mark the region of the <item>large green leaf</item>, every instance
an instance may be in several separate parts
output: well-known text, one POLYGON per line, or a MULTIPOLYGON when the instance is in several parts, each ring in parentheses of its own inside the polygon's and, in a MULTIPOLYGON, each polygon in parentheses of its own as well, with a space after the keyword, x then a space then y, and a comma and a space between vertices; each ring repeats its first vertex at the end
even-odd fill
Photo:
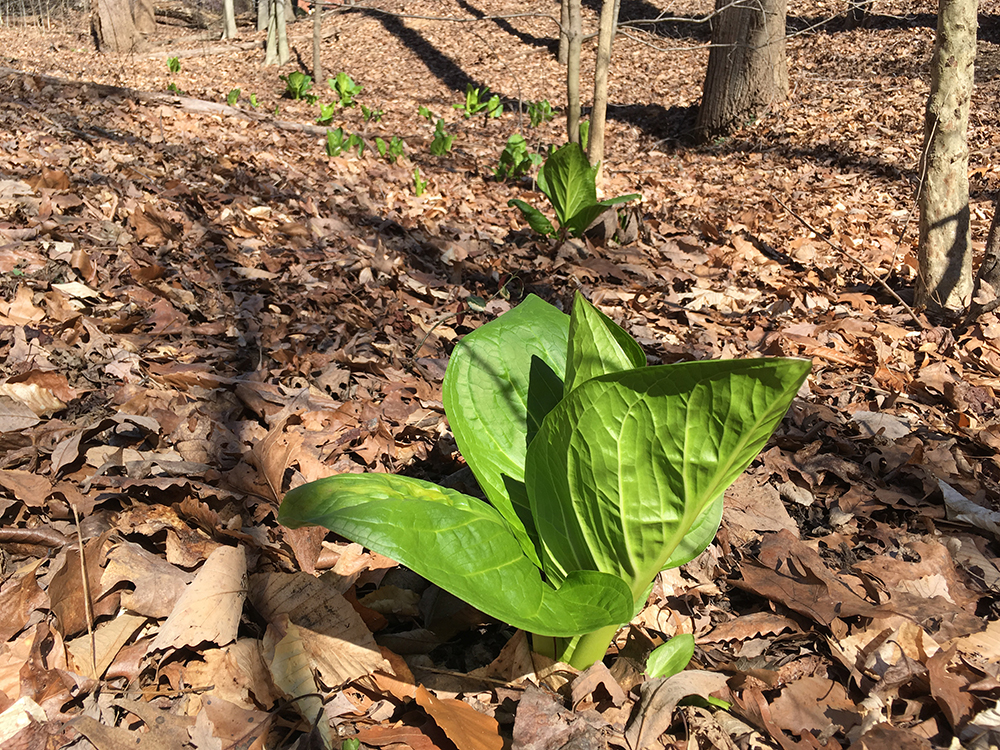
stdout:
POLYGON ((483 501, 417 479, 383 474, 341 474, 304 485, 287 493, 280 507, 278 521, 291 528, 318 524, 399 562, 483 612, 515 626, 541 635, 571 637, 627 621, 633 612, 632 596, 626 583, 609 574, 586 570, 567 577, 558 590, 543 580, 537 566, 526 556, 508 524, 493 507, 483 501))
POLYGON ((641 194, 629 194, 604 200, 594 204, 585 205, 563 223, 563 227, 573 236, 578 237, 582 236, 594 221, 606 211, 609 207, 640 198, 641 194))
POLYGON ((674 555, 687 533, 760 451, 786 411, 811 366, 807 360, 763 359, 690 362, 631 370, 590 379, 569 393, 547 416, 527 455, 525 480, 538 535, 543 566, 551 581, 578 569, 602 570, 629 581, 634 596, 639 598, 652 578, 674 555))
POLYGON ((575 296, 570 320, 567 365, 564 394, 587 380, 605 374, 646 366, 646 357, 640 345, 623 329, 589 302, 578 292, 575 296))
POLYGON ((596 176, 597 168, 591 166, 579 144, 569 143, 554 152, 539 170, 537 181, 539 187, 548 198, 554 207, 560 226, 565 226, 582 208, 597 204, 596 185, 596 176))
POLYGON ((520 305, 465 337, 453 350, 443 383, 443 402, 456 443, 490 501, 509 523, 528 557, 539 562, 532 537, 534 533, 524 483, 524 469, 527 446, 540 427, 545 416, 559 401, 563 392, 570 317, 534 295, 529 295, 520 305))
POLYGON ((515 207, 519 209, 531 228, 536 232, 544 236, 551 236, 557 233, 555 229, 547 217, 529 204, 522 200, 516 199, 509 199, 508 206, 515 207))

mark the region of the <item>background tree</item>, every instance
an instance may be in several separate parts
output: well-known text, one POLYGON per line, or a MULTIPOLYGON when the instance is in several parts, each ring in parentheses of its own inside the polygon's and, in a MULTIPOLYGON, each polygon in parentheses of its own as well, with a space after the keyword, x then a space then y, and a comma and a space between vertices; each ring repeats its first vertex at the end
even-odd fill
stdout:
POLYGON ((269 14, 265 61, 265 65, 271 65, 275 64, 282 65, 286 64, 290 58, 290 53, 288 45, 286 23, 286 0, 269 0, 269 14))
POLYGON ((619 0, 603 0, 600 19, 595 75, 593 105, 590 121, 588 152, 588 159, 592 165, 598 165, 603 161, 607 105, 608 101, 608 82, 613 39, 620 4, 619 0))
POLYGON ((152 34, 155 30, 155 14, 152 0, 132 0, 131 7, 134 22, 136 29, 140 34, 145 35, 152 34))
POLYGON ((770 106, 788 97, 788 77, 785 44, 786 0, 716 0, 716 15, 712 23, 712 43, 697 124, 699 135, 703 140, 726 135, 758 117, 770 106))
POLYGON ((919 200, 920 215, 919 270, 915 301, 933 314, 961 311, 969 304, 972 293, 972 263, 969 198, 967 134, 971 96, 974 84, 974 63, 977 33, 977 0, 940 0, 935 47, 931 65, 931 88, 925 115, 924 157, 921 171, 925 176, 919 200))
POLYGON ((582 40, 582 17, 581 0, 567 0, 568 12, 568 23, 563 26, 568 40, 567 75, 567 120, 568 138, 570 142, 580 143, 579 123, 580 119, 580 64, 582 40))
POLYGON ((234 0, 223 0, 223 33, 222 37, 225 39, 235 38, 237 35, 237 29, 235 19, 235 13, 234 0))
POLYGON ((98 0, 91 16, 93 34, 99 50, 117 53, 129 53, 137 51, 141 47, 142 40, 135 26, 129 0, 98 0))

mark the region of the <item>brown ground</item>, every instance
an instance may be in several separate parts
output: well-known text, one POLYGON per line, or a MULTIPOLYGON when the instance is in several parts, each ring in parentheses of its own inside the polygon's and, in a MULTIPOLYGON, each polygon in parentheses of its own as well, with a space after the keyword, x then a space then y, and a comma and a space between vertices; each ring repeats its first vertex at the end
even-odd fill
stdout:
MULTIPOLYGON (((1000 673, 998 524, 1000 323, 993 314, 962 331, 915 319, 843 251, 863 262, 907 301, 914 280, 916 220, 913 213, 935 4, 880 2, 865 28, 847 29, 840 4, 813 0, 789 11, 791 99, 728 140, 697 149, 687 141, 707 57, 707 27, 672 21, 619 37, 614 58, 604 192, 642 194, 640 240, 631 244, 547 244, 532 237, 506 201, 515 196, 542 205, 530 183, 496 183, 490 173, 508 136, 519 129, 537 146, 563 142, 562 118, 532 130, 513 111, 521 100, 563 104, 563 71, 552 58, 554 25, 541 17, 461 24, 352 11, 323 22, 325 74, 345 71, 364 87, 359 102, 385 111, 381 122, 365 122, 359 108, 338 111, 333 124, 366 138, 366 154, 326 158, 322 134, 288 127, 313 122, 319 107, 284 99, 280 73, 311 66, 311 24, 292 26, 293 65, 262 68, 262 52, 208 34, 166 27, 136 56, 95 55, 83 25, 0 28, 6 72, 0 75, 0 314, 0 474, 4 584, 0 593, 0 708, 40 707, 9 747, 93 746, 120 748, 138 728, 164 747, 242 747, 269 730, 269 747, 291 746, 298 709, 312 720, 321 704, 282 698, 318 690, 334 734, 375 746, 494 748, 502 735, 520 747, 691 747, 938 747, 995 747, 1000 673), (290 532, 275 523, 276 502, 291 485, 339 471, 398 471, 439 481, 462 468, 440 404, 440 379, 453 341, 531 292, 564 305, 578 288, 642 342, 653 361, 769 354, 811 356, 814 376, 771 445, 732 490, 718 541, 696 562, 661 577, 648 606, 606 659, 618 681, 532 665, 519 638, 476 680, 465 673, 492 660, 510 631, 482 624, 381 558, 320 532, 290 532), (721 691, 731 710, 663 706, 629 666, 647 643, 694 632, 696 667, 730 678, 721 691), (170 86, 217 105, 239 87, 238 111, 196 112, 135 94, 110 95, 89 81, 162 94, 170 86), (489 86, 508 106, 500 120, 464 120, 455 108, 468 83, 489 86), (456 143, 443 158, 428 153, 434 128, 416 113, 422 105, 444 120, 456 143), (374 137, 404 139, 407 157, 392 165, 373 153, 374 137), (412 684, 414 680, 465 704, 437 702, 412 684), (803 227, 792 211, 829 239, 836 250, 803 227), (488 300, 487 314, 469 307, 470 295, 488 300), (414 167, 430 185, 414 196, 414 167), (87 539, 84 577, 75 538, 87 539)), ((983 2, 971 132, 973 232, 981 249, 997 184, 998 5, 983 2)), ((505 14, 529 9, 505 0, 386 2, 379 8, 422 16, 505 14)), ((704 15, 711 3, 681 1, 661 8, 676 18, 704 15)), ((647 18, 660 4, 624 1, 626 18, 647 18)))

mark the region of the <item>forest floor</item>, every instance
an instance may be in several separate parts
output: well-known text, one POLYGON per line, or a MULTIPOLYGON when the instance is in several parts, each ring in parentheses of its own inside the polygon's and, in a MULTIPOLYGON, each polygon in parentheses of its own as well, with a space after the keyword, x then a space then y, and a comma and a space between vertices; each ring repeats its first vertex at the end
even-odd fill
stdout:
MULTIPOLYGON (((238 40, 164 25, 136 55, 95 54, 83 20, 47 28, 0 26, 0 514, 0 743, 4 748, 133 747, 181 748, 322 747, 324 740, 300 734, 317 715, 331 736, 387 748, 843 748, 997 747, 1000 742, 1000 319, 990 314, 964 328, 940 326, 899 303, 912 300, 917 236, 915 204, 936 3, 880 1, 866 26, 851 29, 840 15, 848 3, 811 0, 791 5, 788 46, 792 97, 730 138, 699 147, 689 139, 707 59, 708 25, 691 23, 711 2, 623 0, 623 19, 672 18, 620 34, 614 52, 604 194, 640 193, 638 240, 554 243, 534 237, 507 201, 515 197, 543 206, 530 180, 498 182, 492 172, 509 135, 521 131, 534 149, 565 142, 563 116, 533 128, 515 108, 532 100, 564 105, 564 73, 553 57, 554 24, 541 16, 457 24, 430 19, 524 13, 512 0, 373 0, 370 5, 414 18, 355 9, 323 20, 323 71, 351 75, 366 108, 334 108, 331 125, 364 138, 366 151, 327 157, 323 130, 308 127, 335 98, 323 81, 314 84, 315 104, 284 98, 280 75, 311 68, 312 24, 291 25, 292 64, 264 68, 259 35, 244 26, 238 40), (524 637, 465 608, 379 555, 317 529, 292 531, 276 524, 277 503, 290 487, 337 472, 388 471, 442 481, 464 467, 442 411, 440 383, 454 341, 533 293, 565 309, 577 289, 642 342, 651 362, 768 355, 809 356, 814 372, 768 447, 729 491, 717 542, 691 564, 660 575, 647 607, 622 631, 607 659, 584 674, 532 658, 524 637), (650 646, 692 632, 698 646, 691 666, 727 677, 715 694, 731 706, 681 705, 641 673, 650 646), (464 119, 457 108, 469 84, 489 87, 506 105, 502 117, 464 119), (434 128, 421 106, 455 138, 450 153, 431 155, 434 128), (401 138, 406 154, 393 163, 376 152, 375 139, 401 138), (428 185, 416 195, 414 169, 428 185)), ((971 130, 972 230, 981 252, 1000 175, 996 103, 1000 97, 1000 5, 983 1, 971 130)), ((582 80, 592 77, 594 45, 586 44, 582 80)), ((545 0, 529 10, 554 15, 558 5, 545 0)))

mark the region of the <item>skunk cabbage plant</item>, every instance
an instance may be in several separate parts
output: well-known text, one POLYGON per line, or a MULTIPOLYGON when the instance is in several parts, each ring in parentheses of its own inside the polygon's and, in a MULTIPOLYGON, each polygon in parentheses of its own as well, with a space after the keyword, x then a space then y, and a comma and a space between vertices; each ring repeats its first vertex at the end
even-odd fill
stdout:
POLYGON ((533 634, 535 648, 582 668, 603 657, 615 632, 643 606, 657 572, 689 562, 712 542, 721 520, 723 492, 756 457, 780 421, 810 369, 809 361, 796 359, 709 360, 648 367, 641 347, 621 328, 577 294, 570 316, 532 295, 509 312, 466 336, 453 351, 443 384, 444 406, 457 443, 487 499, 483 500, 413 478, 383 474, 341 474, 291 489, 280 506, 279 521, 290 528, 318 524, 395 560, 486 613, 533 634))

